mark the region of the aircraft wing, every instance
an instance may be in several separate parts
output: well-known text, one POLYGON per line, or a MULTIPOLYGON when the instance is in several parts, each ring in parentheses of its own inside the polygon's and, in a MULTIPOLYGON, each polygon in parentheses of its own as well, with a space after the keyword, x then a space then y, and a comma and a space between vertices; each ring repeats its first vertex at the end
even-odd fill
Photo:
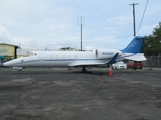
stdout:
POLYGON ((77 67, 84 66, 90 66, 103 65, 105 63, 99 62, 80 62, 82 63, 78 62, 74 62, 68 65, 69 66, 73 66, 77 67))
POLYGON ((116 53, 111 59, 107 60, 104 61, 106 62, 102 62, 95 60, 97 61, 90 62, 92 61, 87 61, 81 62, 81 63, 77 61, 70 64, 67 66, 78 66, 76 67, 83 66, 94 66, 106 64, 111 64, 116 63, 116 59, 117 59, 119 53, 116 53))

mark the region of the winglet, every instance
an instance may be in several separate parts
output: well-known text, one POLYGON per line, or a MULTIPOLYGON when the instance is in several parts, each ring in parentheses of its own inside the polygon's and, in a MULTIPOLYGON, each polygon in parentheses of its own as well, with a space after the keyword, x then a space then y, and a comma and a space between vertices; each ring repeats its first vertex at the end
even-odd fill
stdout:
POLYGON ((116 59, 117 59, 119 53, 116 53, 110 60, 107 64, 112 64, 116 63, 116 59))

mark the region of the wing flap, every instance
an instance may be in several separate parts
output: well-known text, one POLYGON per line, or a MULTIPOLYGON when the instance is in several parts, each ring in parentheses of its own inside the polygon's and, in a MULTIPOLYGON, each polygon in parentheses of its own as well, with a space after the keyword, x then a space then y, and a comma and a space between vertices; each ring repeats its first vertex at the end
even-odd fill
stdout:
POLYGON ((103 65, 105 63, 99 62, 91 62, 93 63, 89 62, 91 63, 87 62, 83 62, 81 63, 79 62, 75 62, 68 65, 69 66, 71 67, 74 66, 72 67, 76 66, 74 67, 78 66, 76 67, 81 66, 90 66, 103 65))
POLYGON ((117 59, 119 53, 116 53, 111 59, 107 60, 107 59, 103 61, 96 61, 98 60, 94 61, 89 61, 79 62, 77 61, 70 64, 67 66, 72 66, 70 67, 75 66, 94 66, 107 64, 111 64, 116 63, 116 59, 117 59))

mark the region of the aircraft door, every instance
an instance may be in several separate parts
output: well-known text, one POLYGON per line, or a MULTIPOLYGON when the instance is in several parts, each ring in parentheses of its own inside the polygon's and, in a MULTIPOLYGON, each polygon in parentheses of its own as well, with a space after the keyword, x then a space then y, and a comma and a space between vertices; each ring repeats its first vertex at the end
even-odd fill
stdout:
POLYGON ((46 60, 46 56, 45 52, 40 52, 39 57, 40 60, 46 60))

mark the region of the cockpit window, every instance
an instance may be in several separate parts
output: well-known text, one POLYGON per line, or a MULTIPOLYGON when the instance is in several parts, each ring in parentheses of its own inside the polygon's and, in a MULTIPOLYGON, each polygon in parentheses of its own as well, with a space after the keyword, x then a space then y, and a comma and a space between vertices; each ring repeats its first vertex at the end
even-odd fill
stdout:
POLYGON ((22 57, 30 57, 35 55, 37 54, 31 53, 28 53, 22 57))

